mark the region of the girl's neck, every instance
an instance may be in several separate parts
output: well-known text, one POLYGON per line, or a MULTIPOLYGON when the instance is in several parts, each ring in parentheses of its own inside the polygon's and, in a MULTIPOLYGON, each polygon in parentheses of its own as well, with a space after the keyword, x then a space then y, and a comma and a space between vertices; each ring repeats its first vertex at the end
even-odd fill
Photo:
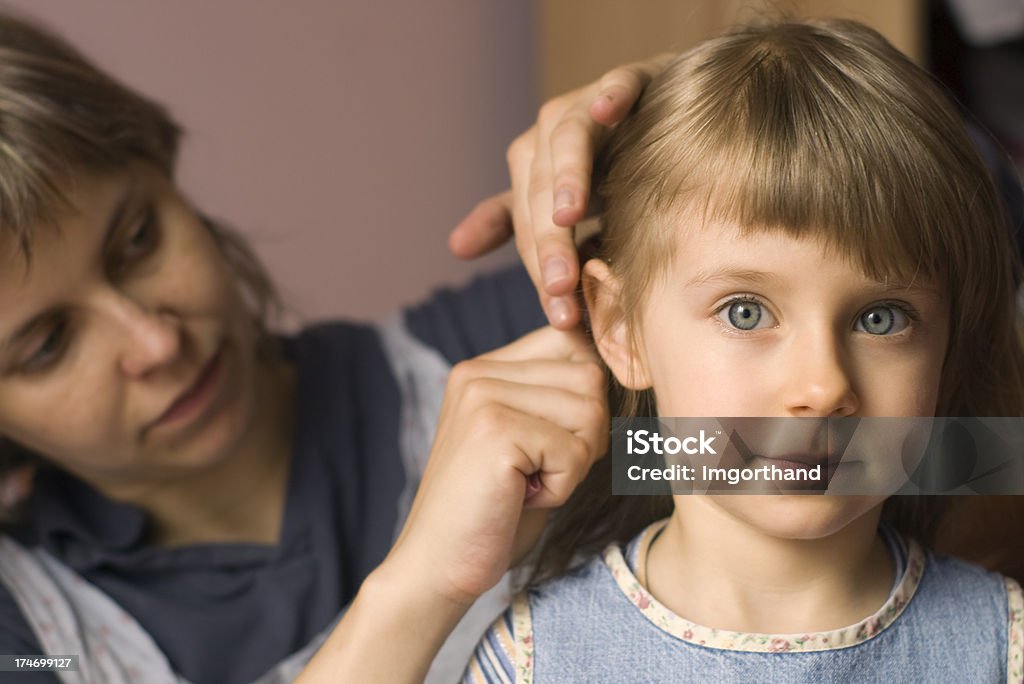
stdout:
POLYGON ((817 539, 784 539, 771 535, 728 514, 714 503, 714 497, 679 497, 674 514, 649 551, 646 566, 646 584, 652 595, 682 618, 713 628, 752 633, 780 634, 828 631, 851 625, 877 611, 887 599, 894 582, 894 564, 888 549, 877 533, 880 505, 836 532, 817 539))

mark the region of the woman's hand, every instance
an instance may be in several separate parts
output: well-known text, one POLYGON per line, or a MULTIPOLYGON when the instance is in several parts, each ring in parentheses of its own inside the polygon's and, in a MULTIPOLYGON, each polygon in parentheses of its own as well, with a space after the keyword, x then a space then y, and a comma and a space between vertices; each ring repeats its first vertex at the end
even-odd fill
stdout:
POLYGON ((385 565, 416 569, 420 587, 454 603, 467 605, 497 582, 508 568, 530 549, 542 531, 547 510, 563 504, 607 447, 608 419, 604 373, 590 343, 579 331, 566 332, 546 327, 494 352, 457 365, 450 376, 433 449, 406 524, 385 565))
POLYGON ((440 646, 476 597, 497 583, 506 570, 535 543, 543 527, 546 510, 564 503, 607 446, 608 420, 604 375, 590 343, 577 331, 566 332, 546 327, 494 352, 457 365, 449 380, 433 449, 406 524, 387 559, 364 582, 350 608, 298 680, 304 684, 351 681, 421 682, 440 646))
POLYGON ((609 128, 625 118, 649 81, 664 65, 669 56, 663 56, 617 68, 587 86, 550 100, 541 107, 536 123, 512 143, 507 152, 512 189, 481 202, 451 233, 448 243, 452 252, 463 259, 477 257, 497 247, 514 234, 517 249, 536 287, 546 315, 553 326, 564 329, 572 328, 579 320, 579 306, 572 295, 579 279, 579 266, 572 227, 585 217, 590 199, 591 176, 594 156, 609 128))

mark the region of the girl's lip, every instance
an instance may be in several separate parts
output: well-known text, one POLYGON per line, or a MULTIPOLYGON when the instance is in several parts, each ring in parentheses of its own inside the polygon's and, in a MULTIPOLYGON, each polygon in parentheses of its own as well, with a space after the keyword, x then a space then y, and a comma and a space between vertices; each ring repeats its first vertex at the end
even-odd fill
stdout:
POLYGON ((205 409, 214 395, 222 364, 224 344, 221 344, 211 358, 202 369, 194 382, 179 395, 157 419, 152 422, 152 427, 175 423, 195 417, 205 409))
POLYGON ((763 459, 775 462, 790 464, 794 466, 811 467, 819 465, 825 466, 836 465, 841 461, 838 456, 823 454, 819 455, 806 453, 808 454, 788 454, 776 456, 771 456, 760 454, 758 456, 763 459))

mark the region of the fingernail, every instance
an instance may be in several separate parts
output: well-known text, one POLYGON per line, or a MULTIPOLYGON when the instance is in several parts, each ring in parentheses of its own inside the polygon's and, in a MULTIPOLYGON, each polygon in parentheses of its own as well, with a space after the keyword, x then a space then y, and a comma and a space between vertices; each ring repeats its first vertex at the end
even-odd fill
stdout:
POLYGON ((557 257, 549 258, 544 264, 543 269, 543 277, 545 285, 549 286, 568 277, 568 267, 564 259, 557 257))
POLYGON ((572 207, 574 203, 572 190, 566 188, 562 188, 556 193, 554 209, 558 210, 572 207))
POLYGON ((548 306, 548 316, 551 323, 556 324, 561 324, 568 320, 569 316, 569 305, 565 297, 561 297, 550 299, 548 306))

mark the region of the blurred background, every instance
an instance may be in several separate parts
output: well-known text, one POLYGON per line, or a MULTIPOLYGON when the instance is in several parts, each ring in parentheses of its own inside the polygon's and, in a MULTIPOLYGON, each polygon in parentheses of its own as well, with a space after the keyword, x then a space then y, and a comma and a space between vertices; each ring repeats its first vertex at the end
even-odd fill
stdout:
POLYGON ((663 51, 684 49, 735 22, 778 13, 849 16, 873 25, 915 60, 934 69, 1020 160, 1024 157, 1024 0, 806 0, 789 2, 750 0, 516 0, 500 3, 457 0, 371 2, 367 0, 238 0, 158 2, 154 0, 8 0, 7 6, 43 20, 124 81, 165 104, 188 131, 179 168, 179 182, 200 208, 242 230, 268 265, 293 312, 292 322, 338 316, 371 318, 422 297, 434 286, 463 282, 471 273, 514 258, 509 249, 483 262, 461 263, 447 253, 446 234, 477 201, 507 186, 503 151, 512 138, 531 123, 542 99, 589 81, 613 65, 663 51))

